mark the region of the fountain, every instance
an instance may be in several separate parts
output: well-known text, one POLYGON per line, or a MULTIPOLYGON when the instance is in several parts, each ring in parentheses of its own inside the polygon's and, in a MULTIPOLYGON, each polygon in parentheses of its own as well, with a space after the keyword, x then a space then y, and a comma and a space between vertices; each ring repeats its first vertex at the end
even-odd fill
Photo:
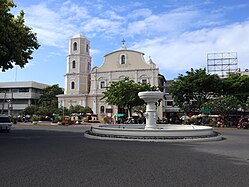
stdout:
POLYGON ((146 122, 145 129, 157 129, 156 120, 157 120, 156 107, 156 102, 163 97, 163 92, 158 92, 160 91, 154 92, 149 91, 151 92, 145 91, 147 92, 140 92, 139 91, 138 96, 142 99, 147 103, 146 107, 146 111, 144 115, 146 119, 146 122))
POLYGON ((113 140, 141 141, 158 142, 181 142, 204 141, 214 141, 222 139, 221 135, 215 132, 212 127, 191 125, 162 124, 156 124, 157 117, 156 110, 156 102, 163 97, 163 93, 159 91, 146 91, 138 93, 139 97, 147 103, 145 115, 146 119, 146 124, 126 124, 122 125, 118 124, 110 125, 99 125, 91 127, 91 130, 85 132, 84 136, 88 138, 96 139, 113 140))

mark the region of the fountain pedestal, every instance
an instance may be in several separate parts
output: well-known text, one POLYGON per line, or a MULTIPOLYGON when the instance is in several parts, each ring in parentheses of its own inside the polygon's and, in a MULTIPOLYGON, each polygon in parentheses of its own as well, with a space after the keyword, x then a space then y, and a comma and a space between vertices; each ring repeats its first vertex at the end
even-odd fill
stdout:
POLYGON ((145 111, 146 122, 145 129, 156 129, 158 128, 156 123, 157 119, 156 106, 156 102, 163 97, 163 93, 158 91, 143 91, 145 92, 140 92, 139 91, 138 96, 145 101, 147 105, 146 106, 146 113, 145 111))

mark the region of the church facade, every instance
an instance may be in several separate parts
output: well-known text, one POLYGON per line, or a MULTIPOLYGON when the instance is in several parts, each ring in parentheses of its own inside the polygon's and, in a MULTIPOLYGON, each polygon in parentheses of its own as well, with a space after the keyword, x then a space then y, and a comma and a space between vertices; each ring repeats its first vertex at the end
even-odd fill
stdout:
MULTIPOLYGON (((126 48, 125 41, 122 42, 121 48, 105 55, 103 64, 99 67, 91 67, 90 44, 90 40, 79 34, 69 40, 69 53, 67 57, 67 69, 64 77, 65 81, 65 87, 64 94, 56 96, 58 97, 59 107, 68 107, 77 105, 88 106, 92 109, 94 113, 98 115, 100 119, 106 116, 112 116, 121 111, 119 111, 117 106, 110 106, 101 99, 106 88, 111 82, 122 80, 126 77, 137 82, 145 82, 150 84, 153 86, 162 86, 165 80, 163 76, 159 74, 159 70, 155 63, 150 58, 147 63, 144 59, 144 53, 126 48)), ((162 102, 158 108, 158 115, 161 119, 163 115, 163 107, 164 102, 162 102)))

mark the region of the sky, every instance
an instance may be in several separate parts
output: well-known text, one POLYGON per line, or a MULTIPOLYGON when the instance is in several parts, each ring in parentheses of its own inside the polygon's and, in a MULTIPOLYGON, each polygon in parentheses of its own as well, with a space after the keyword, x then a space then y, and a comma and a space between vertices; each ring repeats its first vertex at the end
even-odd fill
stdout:
POLYGON ((77 34, 82 34, 91 41, 90 50, 92 58, 92 67, 103 65, 104 55, 121 48, 122 40, 125 39, 127 48, 145 53, 143 54, 146 62, 150 57, 158 67, 160 72, 168 80, 177 78, 180 74, 184 74, 191 69, 207 68, 207 53, 237 52, 238 58, 238 66, 242 71, 249 68, 249 1, 245 0, 134 0, 19 0, 13 0, 17 7, 11 10, 13 14, 17 15, 20 10, 24 10, 25 14, 25 24, 31 27, 33 32, 37 33, 40 48, 33 53, 33 58, 24 68, 16 67, 5 72, 0 72, 0 82, 17 81, 34 81, 50 85, 59 84, 60 87, 64 87, 64 76, 66 73, 66 58, 68 54, 68 40, 77 34))

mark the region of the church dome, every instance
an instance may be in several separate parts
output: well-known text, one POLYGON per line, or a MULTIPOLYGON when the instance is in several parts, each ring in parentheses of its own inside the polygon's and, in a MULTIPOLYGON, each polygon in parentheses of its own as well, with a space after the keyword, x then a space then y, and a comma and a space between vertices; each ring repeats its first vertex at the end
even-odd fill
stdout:
POLYGON ((86 38, 81 34, 77 34, 72 37, 73 38, 86 38))

